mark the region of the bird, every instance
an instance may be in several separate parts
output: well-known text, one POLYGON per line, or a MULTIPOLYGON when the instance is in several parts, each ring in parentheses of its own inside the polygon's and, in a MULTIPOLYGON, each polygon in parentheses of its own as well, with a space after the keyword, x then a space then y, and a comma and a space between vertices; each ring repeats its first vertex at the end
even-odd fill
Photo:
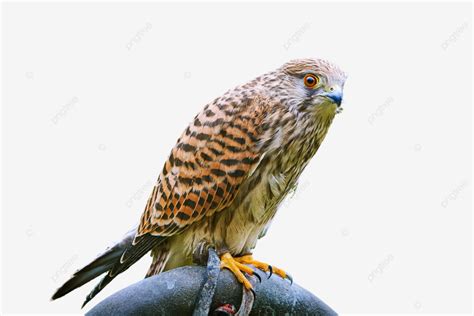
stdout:
MULTIPOLYGON (((324 59, 307 58, 291 60, 281 66, 246 83, 229 90, 206 105, 194 118, 184 131, 173 148, 153 188, 137 226, 124 235, 123 239, 78 271, 53 294, 53 300, 61 297, 101 275, 105 275, 86 298, 83 307, 119 274, 125 271, 147 253, 151 252, 152 262, 145 277, 149 277, 166 271, 193 263, 193 253, 204 244, 215 249, 221 261, 221 269, 229 269, 246 290, 254 290, 247 277, 256 273, 252 267, 290 280, 291 276, 282 269, 254 259, 252 253, 259 239, 265 236, 284 198, 297 187, 299 177, 324 140, 336 114, 341 112, 344 86, 347 76, 338 66, 324 59)), ((309 214, 294 214, 304 221, 309 214)))

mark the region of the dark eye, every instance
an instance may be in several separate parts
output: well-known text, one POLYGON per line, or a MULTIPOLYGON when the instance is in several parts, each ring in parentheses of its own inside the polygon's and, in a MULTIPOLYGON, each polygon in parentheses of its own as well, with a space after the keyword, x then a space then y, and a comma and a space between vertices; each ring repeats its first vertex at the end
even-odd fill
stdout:
POLYGON ((318 84, 319 80, 320 79, 316 76, 312 74, 306 74, 304 78, 304 83, 306 87, 311 88, 312 88, 318 84))

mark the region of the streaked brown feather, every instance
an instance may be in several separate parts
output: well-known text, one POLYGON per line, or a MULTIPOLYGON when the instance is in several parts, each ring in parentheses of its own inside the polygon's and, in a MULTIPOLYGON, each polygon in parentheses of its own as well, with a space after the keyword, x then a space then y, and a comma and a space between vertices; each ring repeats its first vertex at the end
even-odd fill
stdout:
POLYGON ((260 126, 266 111, 270 106, 268 100, 261 98, 243 100, 245 104, 235 104, 232 111, 219 106, 218 102, 213 103, 202 111, 189 126, 182 135, 165 164, 164 168, 149 199, 138 229, 138 236, 148 233, 159 236, 170 236, 201 219, 205 216, 209 216, 223 209, 233 201, 241 183, 258 162, 260 153, 255 149, 261 132, 260 126))

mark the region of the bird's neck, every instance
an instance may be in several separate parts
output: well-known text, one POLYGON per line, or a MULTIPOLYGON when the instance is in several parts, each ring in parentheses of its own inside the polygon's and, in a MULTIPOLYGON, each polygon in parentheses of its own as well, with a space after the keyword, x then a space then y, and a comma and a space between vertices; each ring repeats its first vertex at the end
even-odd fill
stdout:
POLYGON ((325 137, 335 115, 336 107, 329 104, 320 106, 311 111, 297 113, 284 109, 275 112, 268 118, 272 123, 266 125, 270 127, 265 131, 262 151, 279 162, 283 170, 295 169, 302 169, 315 154, 325 137))

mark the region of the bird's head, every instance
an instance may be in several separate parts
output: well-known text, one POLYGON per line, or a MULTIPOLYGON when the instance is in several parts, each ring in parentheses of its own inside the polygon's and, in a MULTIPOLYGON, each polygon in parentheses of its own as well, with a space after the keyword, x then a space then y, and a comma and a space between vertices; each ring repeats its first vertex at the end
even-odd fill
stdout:
POLYGON ((300 59, 290 61, 277 70, 276 74, 278 79, 274 81, 274 86, 275 96, 285 103, 289 106, 299 111, 310 112, 318 111, 316 112, 338 113, 342 110, 341 105, 343 94, 343 89, 346 77, 343 71, 333 64, 327 61, 320 59, 300 59))

